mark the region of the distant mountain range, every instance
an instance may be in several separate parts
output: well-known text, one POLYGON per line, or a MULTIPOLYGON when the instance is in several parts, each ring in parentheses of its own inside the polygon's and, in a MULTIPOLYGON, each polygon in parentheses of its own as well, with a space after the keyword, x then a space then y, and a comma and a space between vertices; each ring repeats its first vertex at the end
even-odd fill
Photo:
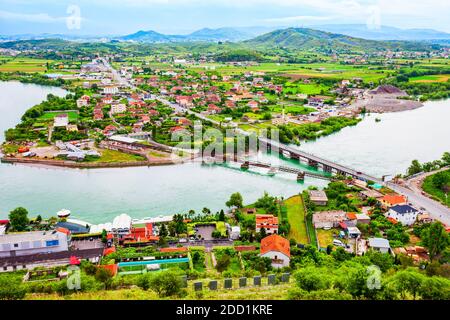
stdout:
POLYGON ((314 26, 313 28, 318 30, 341 34, 370 40, 393 40, 412 41, 435 40, 446 40, 450 39, 450 34, 445 32, 438 31, 431 29, 402 29, 394 27, 384 26, 377 28, 370 29, 366 25, 358 24, 343 24, 341 25, 324 25, 314 26))
MULTIPOLYGON (((279 27, 256 26, 254 27, 227 27, 214 29, 208 28, 204 28, 187 35, 169 35, 156 32, 151 30, 147 31, 139 31, 135 33, 127 35, 106 36, 94 35, 42 34, 0 35, 0 40, 6 41, 11 40, 61 39, 75 41, 108 41, 113 40, 152 43, 181 42, 197 41, 214 42, 222 41, 237 42, 248 40, 281 29, 286 29, 286 27, 279 27)), ((312 29, 359 38, 370 40, 388 40, 411 41, 417 41, 450 40, 450 34, 443 32, 430 29, 402 29, 394 27, 382 26, 377 29, 369 29, 366 25, 358 24, 353 24, 331 25, 321 25, 308 27, 312 29)), ((308 29, 306 28, 288 28, 291 29, 308 29)))
POLYGON ((227 27, 215 29, 204 28, 187 35, 166 35, 151 30, 149 31, 138 31, 136 33, 116 38, 119 40, 125 41, 146 42, 158 42, 197 41, 202 41, 213 42, 222 41, 237 42, 250 39, 262 34, 278 29, 274 27, 239 27, 235 28, 227 27))

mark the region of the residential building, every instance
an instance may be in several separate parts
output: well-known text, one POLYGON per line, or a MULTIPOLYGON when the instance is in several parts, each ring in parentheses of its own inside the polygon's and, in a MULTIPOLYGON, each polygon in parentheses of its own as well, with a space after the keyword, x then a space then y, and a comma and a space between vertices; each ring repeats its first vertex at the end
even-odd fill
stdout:
POLYGON ((419 211, 414 208, 408 205, 397 205, 395 206, 390 208, 388 212, 387 213, 387 217, 395 220, 402 223, 404 225, 408 226, 413 224, 416 222, 419 211))
POLYGON ((369 216, 367 214, 361 213, 363 214, 356 214, 356 219, 358 224, 369 224, 371 220, 369 216))
POLYGON ((132 225, 132 220, 130 216, 126 214, 122 214, 114 218, 112 226, 112 233, 119 238, 121 238, 125 236, 130 234, 132 225))
POLYGON ((58 230, 50 231, 38 231, 19 233, 8 234, 0 236, 0 257, 11 257, 20 256, 67 251, 69 247, 70 237, 70 233, 67 229, 59 228, 58 230))
POLYGON ((119 89, 115 86, 106 86, 105 88, 104 86, 103 93, 106 95, 114 95, 118 93, 119 93, 119 89))
POLYGON ((123 113, 127 111, 127 106, 124 104, 115 104, 111 106, 111 114, 118 114, 123 113))
POLYGON ((378 251, 382 253, 390 253, 391 250, 390 245, 388 240, 383 238, 369 238, 368 241, 368 247, 374 250, 378 251))
POLYGON ((69 118, 68 114, 59 114, 54 117, 54 127, 66 127, 69 123, 69 118))
POLYGON ((276 268, 280 268, 284 267, 289 266, 290 260, 290 244, 288 240, 278 235, 274 234, 267 237, 261 240, 260 255, 262 257, 266 257, 272 259, 272 267, 276 268))
POLYGON ((346 212, 342 211, 333 211, 315 212, 312 219, 315 228, 320 228, 329 229, 334 228, 339 226, 339 222, 340 223, 346 220, 347 220, 347 216, 346 212))
POLYGON ((386 195, 379 199, 379 201, 383 207, 387 209, 388 208, 398 205, 406 205, 408 200, 406 196, 395 194, 393 195, 386 195))
POLYGON ((262 228, 264 228, 266 232, 266 234, 274 234, 278 233, 278 218, 272 215, 267 215, 257 214, 256 217, 256 232, 260 232, 262 228))
POLYGON ((328 200, 327 196, 325 192, 321 190, 311 190, 309 191, 310 199, 314 204, 321 206, 326 206, 328 202, 328 200))

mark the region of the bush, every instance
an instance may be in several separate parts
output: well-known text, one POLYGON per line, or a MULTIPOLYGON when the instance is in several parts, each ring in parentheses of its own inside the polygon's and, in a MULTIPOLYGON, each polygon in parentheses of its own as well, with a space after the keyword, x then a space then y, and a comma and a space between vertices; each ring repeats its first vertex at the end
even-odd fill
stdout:
POLYGON ((18 281, 11 281, 10 279, 0 278, 0 300, 20 300, 24 298, 26 294, 26 290, 22 284, 18 281))
POLYGON ((182 281, 178 273, 172 270, 168 270, 153 274, 149 273, 141 276, 137 283, 140 287, 146 290, 150 289, 154 291, 161 297, 167 297, 177 295, 181 295, 182 291, 182 281))

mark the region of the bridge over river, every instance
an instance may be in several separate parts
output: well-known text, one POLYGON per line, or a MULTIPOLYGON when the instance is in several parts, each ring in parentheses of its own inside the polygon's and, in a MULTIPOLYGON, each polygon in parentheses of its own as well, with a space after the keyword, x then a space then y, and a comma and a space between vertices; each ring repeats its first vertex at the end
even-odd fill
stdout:
POLYGON ((378 178, 353 169, 322 158, 308 153, 296 148, 292 147, 286 145, 269 139, 263 138, 259 138, 260 143, 264 146, 266 146, 266 149, 273 151, 278 150, 278 152, 284 156, 301 161, 303 161, 312 167, 320 169, 327 173, 348 176, 364 181, 372 181, 380 184, 384 183, 383 179, 378 178))

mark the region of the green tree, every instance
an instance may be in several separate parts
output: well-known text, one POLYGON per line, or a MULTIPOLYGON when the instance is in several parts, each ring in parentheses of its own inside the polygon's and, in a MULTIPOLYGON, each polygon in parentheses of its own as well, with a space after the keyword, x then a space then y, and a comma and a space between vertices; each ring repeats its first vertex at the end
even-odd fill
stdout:
POLYGON ((231 259, 229 255, 225 254, 224 254, 217 260, 216 265, 216 267, 217 271, 221 273, 227 269, 231 262, 231 259))
POLYGON ((299 270, 295 275, 296 282, 297 286, 304 290, 308 292, 320 290, 324 290, 329 288, 330 284, 328 273, 327 271, 314 267, 307 267, 299 270))
POLYGON ((167 297, 181 294, 182 286, 182 281, 179 275, 175 271, 169 270, 158 273, 154 274, 149 274, 148 283, 148 288, 154 291, 161 297, 167 297))
POLYGON ((449 244, 449 238, 448 234, 443 226, 440 222, 434 222, 427 228, 422 232, 421 236, 422 240, 422 244, 428 249, 430 260, 433 261, 433 259, 447 248, 449 244))
POLYGON ((444 166, 446 165, 450 165, 450 152, 445 152, 444 155, 443 155, 441 160, 442 160, 444 166))
POLYGON ((237 193, 233 193, 230 197, 229 201, 226 202, 226 206, 230 208, 233 207, 239 208, 239 209, 243 207, 243 200, 242 196, 238 191, 237 193))
POLYGON ((225 221, 225 214, 223 209, 222 209, 219 214, 218 216, 218 220, 221 221, 225 221))
POLYGON ((422 172, 423 169, 422 166, 418 160, 413 160, 407 172, 409 176, 422 172))
POLYGON ((418 290, 418 292, 423 299, 428 300, 450 300, 450 280, 440 277, 433 276, 435 277, 428 277, 423 280, 422 284, 418 290))
POLYGON ((414 300, 416 299, 421 287, 425 277, 414 269, 408 268, 408 269, 400 271, 394 275, 393 279, 398 292, 399 292, 404 300, 407 293, 411 294, 414 300))
POLYGON ((28 211, 25 208, 19 207, 10 212, 9 217, 10 224, 13 230, 18 231, 24 231, 27 227, 29 223, 28 215, 28 211))
POLYGON ((103 283, 105 287, 105 289, 109 289, 111 285, 113 277, 113 275, 110 270, 103 268, 98 268, 95 274, 95 276, 96 280, 103 283))

